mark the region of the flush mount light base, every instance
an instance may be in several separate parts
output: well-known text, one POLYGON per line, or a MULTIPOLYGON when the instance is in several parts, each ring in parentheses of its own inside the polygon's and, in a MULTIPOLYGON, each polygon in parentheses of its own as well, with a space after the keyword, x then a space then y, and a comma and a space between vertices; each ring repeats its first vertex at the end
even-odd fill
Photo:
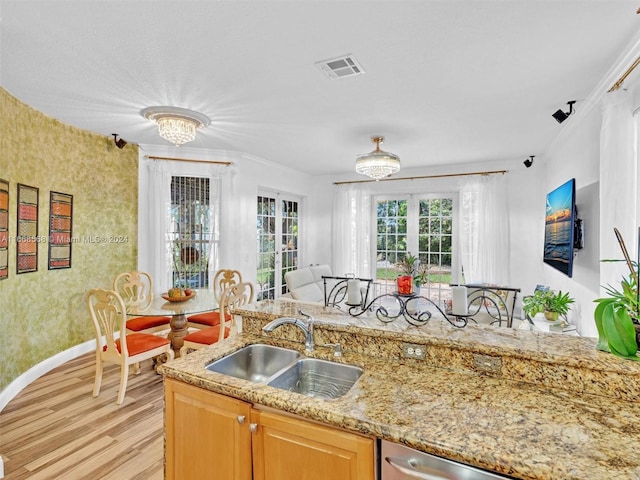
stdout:
POLYGON ((206 115, 190 110, 177 107, 159 106, 146 108, 141 111, 142 116, 154 122, 158 125, 158 131, 160 136, 177 146, 195 140, 197 129, 210 125, 210 120, 206 115))
POLYGON ((575 101, 568 101, 567 103, 569 106, 569 110, 568 112, 564 112, 564 111, 560 109, 558 110, 554 113, 552 115, 558 123, 563 123, 573 112, 573 105, 577 102, 575 101))
POLYGON ((398 156, 392 153, 383 151, 378 147, 384 140, 384 136, 375 136, 371 138, 372 142, 376 144, 376 149, 372 152, 360 155, 357 157, 355 169, 357 173, 366 175, 376 180, 386 177, 399 171, 400 169, 400 160, 398 156))

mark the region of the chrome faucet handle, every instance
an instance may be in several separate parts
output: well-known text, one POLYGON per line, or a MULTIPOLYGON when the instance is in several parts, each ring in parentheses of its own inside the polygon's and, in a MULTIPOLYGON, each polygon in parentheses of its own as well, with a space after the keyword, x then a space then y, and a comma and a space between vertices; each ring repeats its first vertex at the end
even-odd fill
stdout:
POLYGON ((329 343, 322 346, 328 347, 332 347, 334 350, 334 357, 342 357, 342 353, 341 344, 339 343, 329 343))

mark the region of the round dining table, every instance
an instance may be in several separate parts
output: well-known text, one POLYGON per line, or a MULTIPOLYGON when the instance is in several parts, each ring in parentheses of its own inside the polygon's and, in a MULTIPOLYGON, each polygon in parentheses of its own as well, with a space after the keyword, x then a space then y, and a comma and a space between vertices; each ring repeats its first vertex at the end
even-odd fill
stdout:
POLYGON ((134 307, 127 309, 127 315, 131 317, 146 316, 171 316, 170 329, 168 336, 174 350, 177 354, 183 345, 184 339, 188 332, 187 323, 187 315, 205 312, 214 310, 219 307, 214 295, 213 289, 193 289, 194 295, 187 300, 180 302, 170 302, 166 300, 159 295, 155 295, 150 305, 144 309, 134 307))

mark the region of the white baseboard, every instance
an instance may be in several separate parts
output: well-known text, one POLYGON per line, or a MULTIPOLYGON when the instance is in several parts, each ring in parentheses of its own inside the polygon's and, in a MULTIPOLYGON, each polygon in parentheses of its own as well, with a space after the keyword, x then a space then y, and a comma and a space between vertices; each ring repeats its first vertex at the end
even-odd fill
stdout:
MULTIPOLYGON (((61 352, 44 360, 31 368, 18 377, 0 392, 0 412, 5 408, 7 404, 27 386, 44 374, 68 361, 84 354, 95 350, 96 341, 94 339, 61 352)), ((0 473, 2 473, 2 459, 0 456, 0 473)))

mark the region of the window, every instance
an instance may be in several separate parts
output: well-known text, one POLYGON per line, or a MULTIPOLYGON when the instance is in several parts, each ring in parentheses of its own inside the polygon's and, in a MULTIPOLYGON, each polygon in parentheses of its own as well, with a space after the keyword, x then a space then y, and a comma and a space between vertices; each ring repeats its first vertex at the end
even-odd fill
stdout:
POLYGON ((171 193, 170 228, 168 237, 170 256, 172 260, 172 285, 194 288, 206 288, 209 284, 209 262, 212 246, 210 192, 210 179, 201 177, 171 176, 171 193))
POLYGON ((451 275, 454 268, 456 253, 453 248, 454 212, 454 197, 450 195, 421 195, 402 198, 378 199, 376 203, 377 215, 376 280, 379 286, 379 293, 393 293, 396 289, 395 279, 400 272, 396 264, 400 260, 409 252, 417 256, 427 272, 427 280, 420 288, 420 294, 440 304, 450 297, 450 289, 451 275))
POLYGON ((300 200, 278 194, 265 194, 257 197, 257 300, 272 299, 280 296, 286 292, 285 273, 298 268, 299 252, 298 246, 299 224, 299 208, 300 200))

